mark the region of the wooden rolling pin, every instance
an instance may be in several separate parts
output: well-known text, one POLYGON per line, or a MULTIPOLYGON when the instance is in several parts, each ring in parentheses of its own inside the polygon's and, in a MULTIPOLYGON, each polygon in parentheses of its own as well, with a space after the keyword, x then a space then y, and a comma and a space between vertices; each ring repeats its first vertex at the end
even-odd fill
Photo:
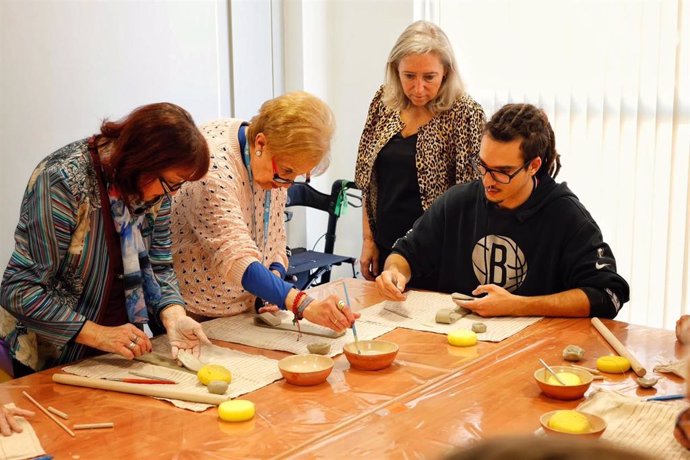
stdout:
POLYGON ((158 388, 147 385, 141 385, 84 377, 73 375, 55 373, 52 378, 54 382, 69 385, 85 387, 134 394, 163 398, 173 399, 206 404, 217 405, 229 399, 227 396, 211 394, 198 394, 179 390, 164 388, 158 388))
POLYGON ((618 354, 628 359, 635 374, 642 378, 646 374, 646 370, 636 358, 632 354, 611 332, 601 321, 601 320, 595 317, 590 320, 592 324, 618 354))

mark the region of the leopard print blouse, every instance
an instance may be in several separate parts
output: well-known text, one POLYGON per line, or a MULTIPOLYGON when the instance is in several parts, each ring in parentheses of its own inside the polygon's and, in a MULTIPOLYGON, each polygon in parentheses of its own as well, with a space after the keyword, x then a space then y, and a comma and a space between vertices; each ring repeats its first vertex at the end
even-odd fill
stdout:
MULTIPOLYGON (((472 181, 479 177, 470 165, 470 159, 478 154, 485 121, 485 115, 481 105, 466 94, 457 99, 450 109, 434 116, 428 123, 420 128, 418 132, 416 163, 418 182, 423 210, 428 209, 432 202, 453 185, 472 181)), ((379 153, 394 135, 402 130, 404 126, 399 113, 385 106, 382 100, 383 85, 375 95, 370 105, 366 122, 360 140, 355 171, 355 180, 362 193, 366 208, 371 229, 375 234, 376 224, 377 182, 374 171, 374 164, 379 153)))

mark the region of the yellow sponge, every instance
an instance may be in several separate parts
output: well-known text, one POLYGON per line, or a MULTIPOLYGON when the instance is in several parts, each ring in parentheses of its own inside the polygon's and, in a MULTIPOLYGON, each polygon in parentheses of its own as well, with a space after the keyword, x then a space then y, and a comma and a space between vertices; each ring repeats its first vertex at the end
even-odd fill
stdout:
POLYGON ((461 329, 449 332, 447 337, 449 344, 455 346, 466 347, 473 346, 477 344, 477 334, 470 330, 461 329))
POLYGON ((548 422, 549 427, 559 431, 570 433, 585 433, 591 430, 591 426, 589 421, 586 416, 579 412, 574 410, 559 410, 552 415, 548 422))
POLYGON ((612 356, 603 356, 597 359, 596 365, 597 369, 603 372, 610 373, 624 373, 630 369, 631 365, 628 359, 624 357, 620 356, 610 355, 612 356))

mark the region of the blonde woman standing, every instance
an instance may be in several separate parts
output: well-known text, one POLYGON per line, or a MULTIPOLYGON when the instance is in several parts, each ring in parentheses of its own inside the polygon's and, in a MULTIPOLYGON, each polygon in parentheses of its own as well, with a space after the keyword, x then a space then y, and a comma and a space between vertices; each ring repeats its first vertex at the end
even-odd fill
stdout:
POLYGON ((211 153, 211 169, 203 180, 184 189, 175 199, 173 218, 174 261, 182 292, 188 303, 188 311, 199 320, 232 315, 254 310, 257 297, 270 305, 258 308, 258 312, 282 309, 292 311, 297 319, 303 318, 338 331, 350 326, 355 318, 350 309, 339 307, 336 295, 318 302, 284 280, 287 264, 284 213, 287 195, 286 188, 299 179, 308 180, 311 173, 327 162, 331 139, 335 128, 333 115, 329 107, 316 96, 296 91, 265 102, 256 116, 248 123, 238 119, 219 120, 202 126, 201 130, 209 145, 211 153))
POLYGON ((457 70, 456 60, 448 38, 438 26, 423 20, 410 25, 397 40, 388 58, 385 83, 376 93, 371 103, 359 146, 355 177, 363 193, 363 245, 360 260, 360 267, 365 279, 373 280, 379 274, 395 241, 402 236, 432 203, 437 198, 453 185, 474 180, 478 177, 471 167, 470 159, 478 153, 485 117, 483 109, 465 92, 457 70))

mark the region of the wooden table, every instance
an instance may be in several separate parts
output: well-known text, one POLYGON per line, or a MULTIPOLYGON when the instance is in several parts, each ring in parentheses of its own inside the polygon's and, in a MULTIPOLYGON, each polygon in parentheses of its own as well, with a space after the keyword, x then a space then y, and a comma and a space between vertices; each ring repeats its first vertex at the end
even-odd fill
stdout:
MULTIPOLYGON (((115 421, 115 428, 78 433, 73 439, 39 412, 31 422, 44 448, 57 459, 128 458, 260 458, 279 457, 322 458, 368 456, 372 458, 437 457, 454 447, 497 434, 530 433, 539 427, 538 416, 549 410, 575 407, 579 401, 559 402, 542 396, 532 377, 540 357, 553 364, 562 363, 561 350, 568 344, 578 344, 587 350, 584 365, 594 366, 595 357, 612 351, 587 320, 546 319, 499 344, 480 342, 477 347, 459 348, 449 346, 444 335, 401 329, 397 329, 381 337, 399 344, 400 350, 394 366, 376 373, 353 370, 341 354, 327 383, 313 387, 295 387, 281 380, 242 397, 254 401, 258 415, 249 422, 234 424, 219 421, 214 408, 197 414, 151 398, 54 384, 50 379, 56 368, 0 385, 0 402, 13 401, 25 409, 31 406, 21 394, 23 389, 43 404, 68 412, 75 423, 115 421)), ((613 321, 604 322, 650 371, 656 362, 676 359, 682 352, 670 331, 628 325, 613 321)), ((381 300, 370 282, 346 280, 353 307, 359 309, 381 300)), ((289 354, 222 342, 214 342, 222 346, 279 359, 289 354)), ((681 379, 663 377, 657 390, 661 394, 683 392, 681 379)), ((341 279, 311 291, 316 297, 342 293, 341 279)), ((606 379, 609 388, 631 387, 633 373, 606 379)), ((644 394, 653 394, 656 390, 645 390, 644 394)))

